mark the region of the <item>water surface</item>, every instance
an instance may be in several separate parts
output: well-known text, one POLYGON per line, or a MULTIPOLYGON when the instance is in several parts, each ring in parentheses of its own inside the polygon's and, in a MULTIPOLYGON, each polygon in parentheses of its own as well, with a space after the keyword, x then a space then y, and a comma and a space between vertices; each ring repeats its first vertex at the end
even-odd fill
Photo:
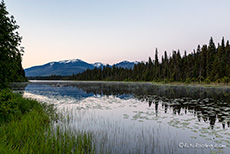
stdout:
POLYGON ((73 130, 80 131, 87 131, 92 132, 94 139, 94 143, 97 153, 142 153, 176 153, 174 154, 185 153, 193 154, 202 153, 230 153, 230 88, 224 87, 217 88, 193 86, 177 86, 155 85, 148 83, 101 82, 81 82, 59 81, 32 81, 24 88, 15 88, 16 91, 21 91, 25 97, 36 99, 41 102, 45 102, 55 104, 59 112, 63 113, 64 118, 55 124, 61 126, 66 125, 73 130))

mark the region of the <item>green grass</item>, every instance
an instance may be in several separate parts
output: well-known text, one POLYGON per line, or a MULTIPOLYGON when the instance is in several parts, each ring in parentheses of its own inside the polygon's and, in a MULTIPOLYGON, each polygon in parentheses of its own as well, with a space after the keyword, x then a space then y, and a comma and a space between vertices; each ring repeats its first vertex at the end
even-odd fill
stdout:
POLYGON ((59 154, 68 153, 94 153, 94 149, 92 143, 92 134, 84 132, 75 132, 68 129, 67 126, 56 126, 55 123, 57 121, 62 122, 57 119, 57 115, 55 111, 54 106, 51 105, 41 104, 33 100, 27 99, 22 98, 20 95, 14 94, 12 92, 4 90, 0 92, 0 113, 2 121, 0 127, 0 153, 11 154, 15 154, 19 153, 22 154, 26 153, 27 154, 34 153, 38 154, 61 153, 59 154))
POLYGON ((207 87, 214 87, 212 88, 219 87, 230 87, 230 84, 219 83, 213 82, 209 83, 209 84, 204 82, 198 83, 200 82, 186 82, 188 83, 182 82, 157 82, 153 81, 150 83, 157 85, 166 85, 181 86, 192 86, 207 87))

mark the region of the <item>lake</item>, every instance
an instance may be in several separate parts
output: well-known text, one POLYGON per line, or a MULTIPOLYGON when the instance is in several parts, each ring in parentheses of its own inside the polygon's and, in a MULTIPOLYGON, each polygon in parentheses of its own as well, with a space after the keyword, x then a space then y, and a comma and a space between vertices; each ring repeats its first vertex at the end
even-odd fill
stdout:
POLYGON ((93 142, 97 153, 128 154, 138 153, 149 154, 153 153, 160 154, 182 154, 186 153, 190 154, 223 153, 230 153, 230 87, 212 87, 190 86, 156 85, 149 83, 115 82, 100 82, 46 81, 30 81, 30 84, 17 84, 14 85, 14 91, 20 92, 24 97, 33 99, 55 105, 59 113, 62 113, 63 117, 61 120, 54 122, 55 125, 62 126, 66 126, 74 131, 80 131, 91 132, 93 136, 93 142))

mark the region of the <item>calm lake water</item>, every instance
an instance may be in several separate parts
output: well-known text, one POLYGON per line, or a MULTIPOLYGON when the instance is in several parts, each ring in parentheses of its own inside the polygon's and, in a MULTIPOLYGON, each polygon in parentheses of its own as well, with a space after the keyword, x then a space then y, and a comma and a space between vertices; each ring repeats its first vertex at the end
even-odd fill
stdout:
POLYGON ((51 103, 56 105, 58 112, 62 113, 64 118, 54 124, 62 126, 64 125, 73 130, 91 132, 93 135, 93 142, 97 153, 127 154, 140 153, 153 154, 151 153, 162 154, 182 154, 187 153, 189 154, 230 153, 230 88, 225 87, 217 88, 193 86, 180 86, 154 85, 150 83, 135 83, 113 82, 82 82, 60 81, 32 81, 23 87, 15 85, 15 91, 21 92, 24 97, 36 99, 41 102, 51 103))

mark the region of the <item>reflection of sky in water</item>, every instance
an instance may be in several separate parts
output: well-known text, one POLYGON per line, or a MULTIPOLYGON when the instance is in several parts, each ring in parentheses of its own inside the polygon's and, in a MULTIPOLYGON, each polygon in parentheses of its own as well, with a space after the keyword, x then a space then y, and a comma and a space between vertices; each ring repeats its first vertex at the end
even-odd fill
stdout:
POLYGON ((116 153, 206 153, 230 153, 229 145, 230 135, 229 130, 230 110, 230 106, 221 100, 215 101, 211 98, 192 99, 190 98, 175 98, 159 97, 156 95, 151 95, 151 90, 144 89, 140 94, 135 89, 130 92, 126 89, 124 93, 111 90, 113 95, 102 89, 98 89, 92 86, 87 88, 91 89, 86 92, 87 87, 86 87, 81 85, 80 88, 76 86, 58 86, 50 84, 29 84, 25 90, 24 97, 31 97, 43 102, 53 103, 57 104, 57 109, 65 115, 67 120, 57 123, 61 125, 66 125, 71 129, 89 131, 93 132, 97 150, 101 149, 103 153, 107 152, 116 153), (191 146, 198 146, 202 144, 213 145, 229 146, 222 149, 215 149, 196 147, 191 146), (183 144, 192 144, 189 148, 178 148, 183 144), (141 94, 143 91, 147 91, 148 95, 141 94), (223 128, 223 123, 225 127, 223 128))
MULTIPOLYGON (((28 84, 30 85, 26 86, 25 91, 31 93, 38 95, 42 95, 48 97, 56 97, 60 96, 67 97, 71 97, 77 100, 81 100, 88 97, 95 96, 103 96, 103 91, 101 94, 97 94, 91 93, 93 92, 88 93, 85 91, 79 88, 71 86, 59 87, 57 87, 53 85, 39 84, 40 85, 34 84, 28 84)), ((116 97, 123 99, 128 99, 133 97, 132 95, 128 94, 117 94, 116 97)))
POLYGON ((29 84, 25 89, 26 92, 34 94, 39 95, 45 96, 49 98, 62 97, 74 98, 76 100, 80 100, 85 98, 90 97, 94 95, 93 93, 87 93, 84 91, 78 88, 69 86, 63 87, 56 87, 51 85, 39 84, 40 85, 33 84, 29 84))

